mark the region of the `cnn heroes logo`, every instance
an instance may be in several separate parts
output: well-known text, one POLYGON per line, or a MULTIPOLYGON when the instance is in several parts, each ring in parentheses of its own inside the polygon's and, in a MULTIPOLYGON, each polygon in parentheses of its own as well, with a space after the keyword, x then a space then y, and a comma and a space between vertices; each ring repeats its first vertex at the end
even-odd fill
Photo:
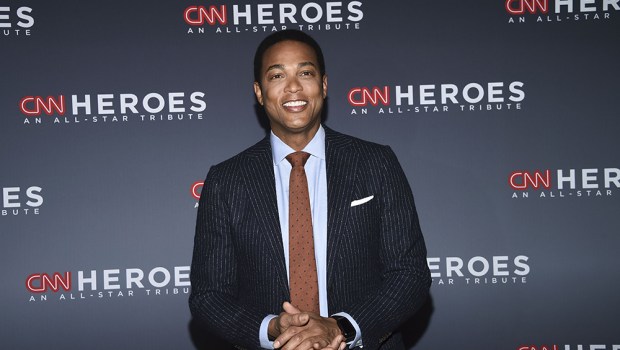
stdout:
POLYGON ((427 257, 427 264, 430 270, 433 284, 438 285, 492 285, 523 284, 527 282, 526 277, 530 274, 529 257, 524 255, 519 255, 514 257, 506 256, 494 256, 490 257, 476 256, 470 258, 456 257, 427 257))
POLYGON ((2 208, 0 213, 2 217, 32 215, 40 215, 40 208, 44 201, 42 193, 43 189, 39 186, 31 186, 27 187, 2 187, 2 208))
POLYGON ((34 273, 29 275, 25 281, 26 288, 31 294, 28 299, 30 302, 54 300, 61 300, 108 299, 126 297, 133 297, 137 295, 150 296, 175 295, 186 295, 190 293, 190 266, 176 266, 171 269, 163 267, 156 267, 146 271, 139 268, 95 270, 71 272, 71 271, 47 273, 34 273))
POLYGON ((505 11, 509 14, 508 23, 526 23, 530 22, 545 23, 554 22, 552 23, 564 22, 607 21, 620 10, 620 0, 505 0, 505 11))
POLYGON ((33 15, 32 16, 33 9, 25 6, 21 7, 0 6, 0 30, 3 37, 15 36, 16 37, 27 37, 31 35, 31 31, 35 21, 33 15))
POLYGON ((406 85, 363 87, 352 87, 347 94, 347 99, 352 108, 349 115, 358 116, 368 115, 369 111, 375 114, 384 115, 404 115, 422 113, 438 113, 454 111, 459 112, 470 112, 516 110, 522 110, 522 103, 525 99, 525 85, 522 81, 505 82, 498 81, 494 82, 482 83, 473 82, 459 85, 450 83, 434 84, 406 85))
POLYGON ((513 171, 508 178, 508 184, 513 191, 510 198, 516 199, 539 198, 577 198, 600 197, 608 197, 612 196, 614 190, 620 188, 620 168, 592 168, 576 169, 573 168, 569 169, 522 171, 513 171))
POLYGON ((364 16, 361 1, 352 1, 348 2, 327 2, 323 3, 309 2, 302 5, 290 3, 271 3, 235 5, 191 5, 184 9, 183 16, 185 23, 189 26, 186 31, 187 34, 257 33, 271 32, 280 30, 295 29, 306 31, 327 31, 356 30, 360 28, 360 23, 364 16))
POLYGON ((153 92, 140 96, 132 93, 114 94, 57 95, 53 96, 25 96, 20 99, 18 106, 23 117, 23 124, 29 125, 46 124, 94 124, 140 122, 155 122, 159 121, 172 122, 202 120, 206 105, 204 92, 197 91, 188 94, 184 92, 157 93, 153 92))

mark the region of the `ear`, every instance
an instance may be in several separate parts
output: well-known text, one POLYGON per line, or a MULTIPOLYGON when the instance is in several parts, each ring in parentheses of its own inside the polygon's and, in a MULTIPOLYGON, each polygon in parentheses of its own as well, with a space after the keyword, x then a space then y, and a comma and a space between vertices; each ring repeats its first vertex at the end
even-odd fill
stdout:
POLYGON ((323 98, 326 98, 327 96, 328 83, 327 82, 328 78, 327 74, 324 74, 323 77, 322 81, 323 93, 323 98))
POLYGON ((260 86, 261 85, 257 82, 254 82, 253 86, 256 97, 258 102, 261 106, 263 105, 263 101, 262 92, 260 86))

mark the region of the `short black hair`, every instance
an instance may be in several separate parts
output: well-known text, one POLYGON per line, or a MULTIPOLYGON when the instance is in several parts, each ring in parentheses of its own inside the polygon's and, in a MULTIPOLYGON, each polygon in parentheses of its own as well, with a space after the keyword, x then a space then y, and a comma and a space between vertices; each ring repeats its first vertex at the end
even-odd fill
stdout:
POLYGON ((288 41, 294 41, 303 43, 311 47, 314 51, 317 58, 318 68, 321 76, 325 76, 325 65, 323 53, 318 43, 309 35, 301 31, 289 29, 276 32, 266 37, 258 46, 254 58, 254 80, 260 84, 261 72, 264 54, 268 49, 279 42, 288 41))

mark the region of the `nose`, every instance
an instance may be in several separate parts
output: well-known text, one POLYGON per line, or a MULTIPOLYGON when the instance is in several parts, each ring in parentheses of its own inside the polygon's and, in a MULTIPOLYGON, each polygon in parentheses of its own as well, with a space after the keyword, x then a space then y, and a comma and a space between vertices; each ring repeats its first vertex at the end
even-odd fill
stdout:
POLYGON ((302 90, 302 86, 299 81, 297 76, 295 75, 296 76, 289 77, 286 84, 285 88, 285 92, 295 93, 301 90, 302 90))

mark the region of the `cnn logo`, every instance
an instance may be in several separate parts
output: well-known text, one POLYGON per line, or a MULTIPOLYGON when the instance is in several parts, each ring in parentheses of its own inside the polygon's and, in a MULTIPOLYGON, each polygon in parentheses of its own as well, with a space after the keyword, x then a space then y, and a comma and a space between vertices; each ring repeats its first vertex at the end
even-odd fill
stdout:
POLYGON ((506 11, 512 15, 523 15, 526 11, 532 14, 539 13, 548 14, 548 0, 506 0, 505 5, 506 11))
POLYGON ((369 104, 373 106, 377 106, 380 103, 386 106, 390 105, 390 90, 388 86, 381 87, 383 88, 375 87, 371 88, 363 87, 356 87, 351 89, 348 94, 348 100, 351 105, 356 106, 366 106, 369 104))
POLYGON ((63 115, 65 114, 65 99, 63 95, 61 95, 55 98, 51 96, 44 97, 40 96, 25 96, 20 100, 19 105, 20 110, 24 115, 31 116, 39 116, 43 113, 49 116, 54 114, 63 115))
POLYGON ((56 272, 51 275, 44 273, 37 273, 29 275, 26 281, 26 287, 30 292, 35 293, 43 293, 50 290, 54 292, 58 292, 61 288, 67 291, 71 291, 71 272, 64 272, 64 275, 60 273, 56 272))
POLYGON ((536 171, 532 172, 516 171, 511 174, 509 178, 509 185, 515 190, 524 190, 531 187, 531 188, 538 189, 541 187, 548 189, 551 187, 551 177, 550 170, 541 171, 536 171))

